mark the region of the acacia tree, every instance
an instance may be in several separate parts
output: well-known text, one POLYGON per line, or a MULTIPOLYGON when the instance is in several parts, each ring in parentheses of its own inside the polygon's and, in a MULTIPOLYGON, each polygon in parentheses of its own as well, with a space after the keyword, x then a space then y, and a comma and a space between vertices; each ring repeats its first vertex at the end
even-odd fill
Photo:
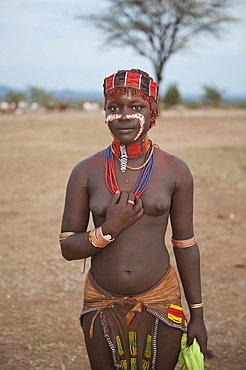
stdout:
POLYGON ((33 87, 35 86, 30 86, 28 89, 28 93, 31 100, 43 106, 50 105, 54 105, 57 101, 52 94, 41 88, 33 87))
POLYGON ((111 3, 106 10, 86 15, 78 16, 79 19, 89 21, 101 31, 105 33, 105 44, 111 46, 126 46, 131 47, 139 54, 149 59, 153 66, 158 84, 162 81, 164 66, 170 56, 190 46, 191 41, 199 35, 209 34, 218 37, 224 31, 223 27, 229 22, 237 20, 229 14, 231 9, 236 0, 125 0, 107 0, 111 3))
POLYGON ((165 107, 169 107, 176 104, 179 104, 181 100, 180 95, 178 88, 176 84, 172 84, 168 87, 163 100, 164 100, 165 107))
POLYGON ((214 106, 218 106, 222 99, 222 96, 224 92, 217 89, 216 87, 212 86, 208 86, 204 85, 203 87, 204 91, 204 96, 203 98, 206 104, 214 106))
POLYGON ((12 102, 16 104, 16 107, 20 101, 26 100, 26 94, 23 92, 15 92, 11 90, 7 92, 4 98, 7 102, 12 103, 12 102))

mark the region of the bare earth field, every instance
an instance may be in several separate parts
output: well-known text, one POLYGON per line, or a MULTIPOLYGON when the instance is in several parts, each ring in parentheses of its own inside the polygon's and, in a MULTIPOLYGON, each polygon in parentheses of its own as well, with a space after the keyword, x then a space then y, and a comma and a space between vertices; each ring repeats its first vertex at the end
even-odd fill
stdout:
MULTIPOLYGON (((1 250, 0 265, 1 269, 0 292, 0 368, 8 370, 31 369, 90 370, 78 318, 82 307, 83 285, 86 274, 81 274, 83 261, 66 262, 61 256, 58 241, 66 184, 71 170, 78 161, 109 145, 111 138, 104 123, 103 113, 67 112, 62 113, 13 115, 0 115, 1 196, 0 203, 1 250)), ((205 305, 205 315, 209 338, 209 348, 213 356, 205 361, 205 369, 228 370, 246 369, 245 344, 246 321, 245 308, 246 264, 245 252, 246 168, 246 110, 221 110, 168 111, 162 113, 157 126, 151 130, 149 137, 163 149, 183 158, 189 165, 195 178, 195 228, 200 247, 202 262, 203 292, 205 305)), ((167 244, 172 254, 168 230, 167 244)))

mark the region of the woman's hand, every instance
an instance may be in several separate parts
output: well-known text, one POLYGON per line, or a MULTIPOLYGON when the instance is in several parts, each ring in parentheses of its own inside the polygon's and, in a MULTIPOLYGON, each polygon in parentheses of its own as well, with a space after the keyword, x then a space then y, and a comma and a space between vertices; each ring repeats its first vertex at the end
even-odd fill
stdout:
POLYGON ((207 347, 207 333, 204 322, 202 319, 191 319, 188 325, 187 344, 188 346, 192 345, 194 339, 195 337, 200 346, 201 352, 205 355, 207 347))
POLYGON ((108 207, 106 215, 106 219, 102 226, 103 234, 109 234, 113 236, 111 237, 116 237, 120 232, 128 227, 134 223, 138 220, 143 216, 144 212, 142 201, 139 197, 135 197, 132 192, 123 191, 112 196, 112 200, 108 207))

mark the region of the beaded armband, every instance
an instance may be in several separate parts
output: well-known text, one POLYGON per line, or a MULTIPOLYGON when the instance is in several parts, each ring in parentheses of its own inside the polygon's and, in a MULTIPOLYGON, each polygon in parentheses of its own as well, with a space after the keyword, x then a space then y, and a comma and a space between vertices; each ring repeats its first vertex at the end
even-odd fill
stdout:
POLYGON ((87 238, 88 240, 94 247, 99 248, 103 248, 114 240, 116 239, 114 238, 112 238, 111 235, 103 235, 102 231, 102 227, 99 227, 90 231, 87 238))
POLYGON ((184 240, 176 240, 172 238, 171 239, 173 246, 179 248, 187 248, 192 246, 196 244, 197 242, 195 233, 194 236, 192 238, 184 240))
POLYGON ((66 239, 68 237, 75 234, 75 232, 63 232, 59 234, 59 239, 60 243, 61 241, 66 239))

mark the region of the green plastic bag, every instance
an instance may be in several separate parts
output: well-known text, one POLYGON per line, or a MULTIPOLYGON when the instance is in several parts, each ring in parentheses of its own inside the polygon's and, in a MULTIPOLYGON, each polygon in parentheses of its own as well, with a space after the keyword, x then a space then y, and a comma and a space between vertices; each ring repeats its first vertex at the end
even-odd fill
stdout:
POLYGON ((193 341, 193 343, 191 346, 187 346, 187 335, 185 332, 182 336, 181 343, 181 349, 178 360, 179 364, 182 365, 181 370, 204 370, 204 356, 202 352, 200 351, 200 347, 195 338, 193 341))

